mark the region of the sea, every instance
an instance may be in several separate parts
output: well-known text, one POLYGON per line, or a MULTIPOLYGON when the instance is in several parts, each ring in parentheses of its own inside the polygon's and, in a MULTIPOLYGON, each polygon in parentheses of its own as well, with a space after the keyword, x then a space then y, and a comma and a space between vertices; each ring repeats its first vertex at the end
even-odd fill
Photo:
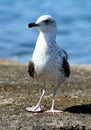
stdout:
POLYGON ((32 55, 36 42, 39 33, 37 29, 33 28, 31 29, 27 28, 27 24, 31 22, 35 22, 38 17, 42 15, 48 14, 54 17, 57 23, 57 38, 56 38, 58 46, 62 48, 67 51, 69 59, 70 64, 91 64, 91 0, 13 0, 0 0, 0 58, 3 58, 18 61, 27 64, 32 55))

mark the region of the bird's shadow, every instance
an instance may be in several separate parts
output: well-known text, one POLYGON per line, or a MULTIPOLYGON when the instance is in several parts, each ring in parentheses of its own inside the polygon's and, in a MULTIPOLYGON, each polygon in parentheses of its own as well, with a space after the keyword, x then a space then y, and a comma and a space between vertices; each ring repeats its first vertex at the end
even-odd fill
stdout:
POLYGON ((78 105, 69 107, 64 110, 64 112, 67 112, 81 114, 91 114, 91 104, 86 104, 84 105, 78 105))

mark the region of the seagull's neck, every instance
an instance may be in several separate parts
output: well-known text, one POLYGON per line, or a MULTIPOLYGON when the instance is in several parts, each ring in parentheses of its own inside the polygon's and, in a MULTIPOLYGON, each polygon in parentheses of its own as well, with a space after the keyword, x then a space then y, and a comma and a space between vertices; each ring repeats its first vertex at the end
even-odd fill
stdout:
POLYGON ((44 42, 45 40, 47 45, 49 47, 51 47, 56 45, 56 33, 54 32, 49 33, 51 32, 47 33, 49 32, 45 33, 40 33, 39 37, 43 37, 44 38, 44 42))
POLYGON ((51 56, 51 52, 55 52, 53 50, 55 49, 56 45, 56 33, 43 33, 41 31, 38 37, 34 52, 33 51, 33 55, 32 58, 35 64, 39 66, 40 65, 46 64, 44 63, 46 62, 42 62, 47 60, 46 59, 49 57, 49 53, 51 56))
POLYGON ((46 50, 51 47, 52 48, 56 46, 56 33, 54 32, 49 33, 47 32, 40 32, 39 37, 38 37, 35 49, 35 50, 39 51, 37 50, 42 51, 43 49, 43 52, 45 48, 46 50))

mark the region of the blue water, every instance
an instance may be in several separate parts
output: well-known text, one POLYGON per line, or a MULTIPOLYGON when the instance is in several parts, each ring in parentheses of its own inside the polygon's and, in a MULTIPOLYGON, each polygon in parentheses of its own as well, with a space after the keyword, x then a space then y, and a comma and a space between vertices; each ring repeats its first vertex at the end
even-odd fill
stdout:
POLYGON ((0 58, 4 58, 16 60, 24 63, 28 63, 28 62, 31 57, 32 53, 34 49, 35 43, 38 35, 38 31, 35 29, 30 29, 26 28, 26 26, 29 22, 33 22, 40 16, 45 14, 49 14, 53 16, 56 19, 57 23, 57 41, 58 45, 67 51, 69 56, 69 62, 72 64, 91 64, 91 0, 44 0, 13 0, 0 0, 0 58))

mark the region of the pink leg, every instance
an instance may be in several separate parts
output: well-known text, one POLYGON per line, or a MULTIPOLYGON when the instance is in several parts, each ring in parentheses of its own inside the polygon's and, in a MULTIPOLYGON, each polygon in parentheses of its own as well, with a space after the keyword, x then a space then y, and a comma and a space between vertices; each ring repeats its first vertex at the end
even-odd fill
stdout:
POLYGON ((54 99, 52 99, 52 105, 51 109, 50 109, 45 112, 53 113, 55 113, 64 112, 60 110, 55 110, 54 107, 54 99))
POLYGON ((52 106, 51 109, 50 109, 45 112, 57 113, 62 112, 64 111, 59 110, 55 110, 54 107, 54 101, 56 93, 56 89, 54 87, 53 92, 52 106))
POLYGON ((41 110, 40 104, 43 97, 45 93, 45 87, 42 92, 41 96, 36 106, 28 107, 25 109, 29 112, 40 112, 41 110))

